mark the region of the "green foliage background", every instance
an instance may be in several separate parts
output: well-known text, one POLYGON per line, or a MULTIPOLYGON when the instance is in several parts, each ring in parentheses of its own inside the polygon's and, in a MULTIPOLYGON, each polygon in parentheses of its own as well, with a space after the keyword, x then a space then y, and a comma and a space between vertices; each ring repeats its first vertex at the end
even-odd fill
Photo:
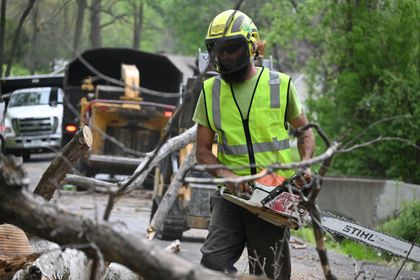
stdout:
POLYGON ((416 241, 419 242, 420 238, 419 234, 420 230, 420 201, 413 201, 404 205, 396 218, 390 220, 382 225, 381 225, 380 229, 385 232, 390 234, 412 242, 416 241))
MULTIPOLYGON (((371 0, 327 1, 309 0, 300 1, 280 0, 262 0, 258 1, 244 1, 241 10, 248 14, 258 26, 261 37, 267 41, 266 56, 273 55, 276 67, 285 72, 304 72, 309 86, 309 95, 306 102, 310 119, 320 124, 330 138, 341 141, 347 148, 383 137, 392 137, 393 141, 379 141, 336 157, 329 175, 336 174, 394 178, 420 184, 420 131, 419 37, 420 23, 419 19, 420 2, 416 0, 371 0)), ((204 49, 203 40, 209 23, 217 13, 234 7, 237 1, 169 0, 154 1, 150 0, 141 0, 144 4, 144 15, 141 50, 153 52, 165 52, 195 56, 199 48, 204 49)), ((53 0, 37 0, 39 15, 38 25, 34 26, 29 17, 25 25, 18 48, 13 75, 28 74, 30 67, 37 74, 51 72, 56 59, 69 60, 74 58, 72 47, 76 10, 76 1, 53 0), (36 46, 31 45, 31 38, 35 31, 38 37, 36 46)), ((112 11, 113 15, 125 15, 102 29, 103 47, 132 47, 133 19, 132 7, 128 1, 103 0, 102 24, 112 21, 112 17, 106 10, 112 11)), ((11 39, 26 0, 7 1, 5 58, 10 52, 11 39)), ((89 49, 89 10, 86 10, 81 49, 89 49)), ((318 151, 324 150, 319 140, 318 151)))
POLYGON ((311 88, 308 103, 312 120, 317 121, 332 139, 338 139, 349 148, 353 145, 367 142, 380 137, 392 137, 394 141, 380 141, 366 147, 342 154, 336 158, 331 171, 336 174, 356 175, 393 178, 411 182, 420 183, 420 154, 419 149, 420 141, 419 68, 419 2, 415 0, 389 1, 304 1, 294 8, 289 1, 281 1, 267 4, 263 13, 273 21, 273 27, 268 36, 270 42, 276 42, 295 58, 295 65, 303 65, 311 88), (303 64, 298 59, 296 50, 303 44, 312 46, 311 54, 303 64), (283 17, 275 17, 277 13, 282 13, 283 17))

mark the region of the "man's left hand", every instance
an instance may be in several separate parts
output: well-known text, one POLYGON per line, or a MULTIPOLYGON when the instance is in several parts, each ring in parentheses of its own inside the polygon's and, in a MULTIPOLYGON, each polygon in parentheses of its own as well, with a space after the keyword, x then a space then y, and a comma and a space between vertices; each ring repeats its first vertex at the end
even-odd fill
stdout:
POLYGON ((296 187, 300 188, 305 185, 309 184, 312 180, 312 173, 310 168, 308 166, 308 168, 298 171, 298 173, 297 177, 294 182, 296 186, 296 187))

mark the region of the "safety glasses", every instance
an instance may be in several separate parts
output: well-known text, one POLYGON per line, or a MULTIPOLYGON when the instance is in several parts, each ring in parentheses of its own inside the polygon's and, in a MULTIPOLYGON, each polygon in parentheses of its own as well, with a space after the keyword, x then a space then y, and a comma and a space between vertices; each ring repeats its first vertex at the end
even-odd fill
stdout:
POLYGON ((234 39, 236 40, 231 40, 223 42, 207 42, 206 45, 207 49, 209 53, 213 52, 217 52, 219 54, 223 52, 225 52, 229 54, 232 54, 236 52, 240 49, 245 47, 246 45, 244 41, 239 39, 234 39))
POLYGON ((235 43, 225 46, 221 46, 219 50, 219 53, 226 52, 230 54, 237 52, 242 46, 242 44, 240 43, 235 43))

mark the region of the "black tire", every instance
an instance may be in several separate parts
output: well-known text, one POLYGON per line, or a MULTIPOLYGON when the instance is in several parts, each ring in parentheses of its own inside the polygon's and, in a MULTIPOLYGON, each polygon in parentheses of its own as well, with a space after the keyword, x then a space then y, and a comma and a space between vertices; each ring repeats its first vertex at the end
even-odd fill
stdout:
MULTIPOLYGON (((186 228, 186 223, 185 216, 182 210, 177 201, 176 201, 164 222, 163 229, 156 232, 157 237, 162 240, 172 240, 181 239, 183 233, 186 228)), ((159 205, 161 203, 162 197, 157 197, 153 199, 153 203, 152 208, 150 220, 151 220, 156 212, 159 205)))

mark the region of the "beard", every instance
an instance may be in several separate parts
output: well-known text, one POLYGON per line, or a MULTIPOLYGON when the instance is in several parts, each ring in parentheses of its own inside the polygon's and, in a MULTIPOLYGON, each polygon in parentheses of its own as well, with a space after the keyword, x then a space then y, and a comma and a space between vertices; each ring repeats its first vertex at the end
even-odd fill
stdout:
POLYGON ((222 79, 228 83, 233 83, 231 84, 240 83, 246 80, 251 62, 234 72, 228 73, 221 73, 221 75, 222 79))

